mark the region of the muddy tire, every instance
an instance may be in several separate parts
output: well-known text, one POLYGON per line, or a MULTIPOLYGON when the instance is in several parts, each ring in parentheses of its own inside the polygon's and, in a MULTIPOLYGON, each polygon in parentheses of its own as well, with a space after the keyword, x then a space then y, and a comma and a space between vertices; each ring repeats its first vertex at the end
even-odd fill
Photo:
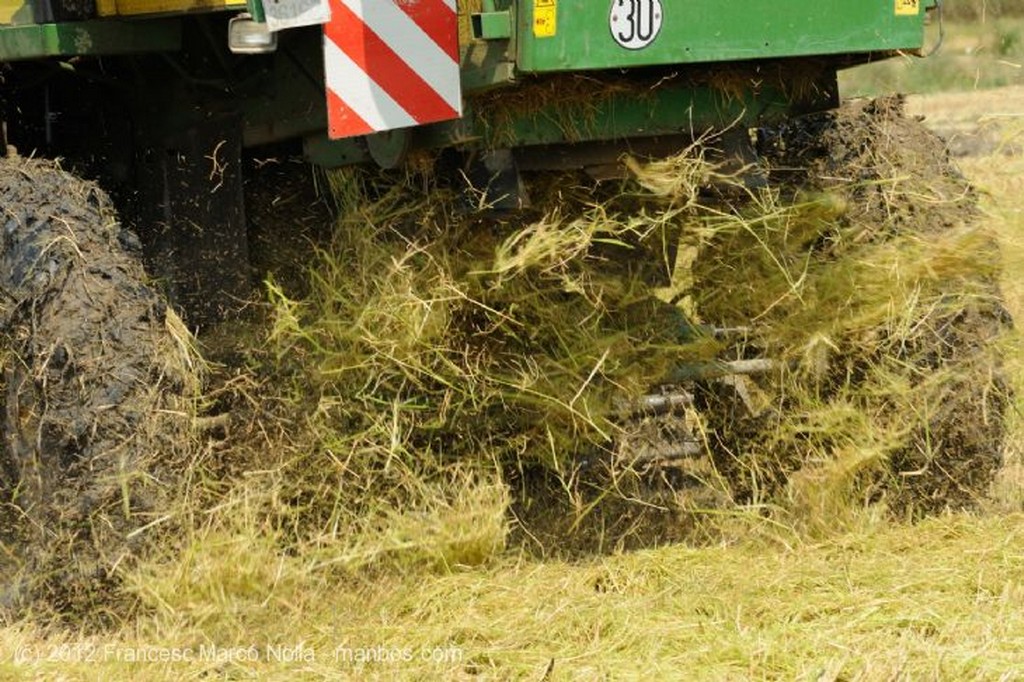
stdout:
POLYGON ((12 546, 15 565, 4 572, 18 577, 5 586, 8 605, 28 600, 45 603, 63 612, 75 611, 103 597, 115 570, 149 534, 138 530, 158 519, 168 506, 181 463, 190 446, 191 402, 197 391, 196 374, 174 316, 157 293, 147 285, 136 237, 120 225, 108 197, 97 186, 68 174, 52 163, 14 158, 0 161, 0 356, 2 360, 3 436, 0 477, 6 510, 4 543, 12 546))

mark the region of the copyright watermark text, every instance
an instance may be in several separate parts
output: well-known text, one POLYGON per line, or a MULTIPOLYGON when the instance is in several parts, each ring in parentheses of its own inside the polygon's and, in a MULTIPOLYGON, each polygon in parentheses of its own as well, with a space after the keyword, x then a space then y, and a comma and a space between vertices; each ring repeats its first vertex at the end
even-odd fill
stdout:
POLYGON ((84 664, 117 663, 140 664, 207 663, 246 664, 262 663, 285 664, 331 663, 346 667, 350 666, 420 664, 445 665, 462 663, 464 651, 458 646, 416 647, 375 644, 359 646, 344 644, 327 649, 319 649, 301 643, 224 646, 209 644, 181 647, 83 643, 45 645, 24 645, 16 647, 13 653, 13 664, 23 666, 45 663, 84 664))

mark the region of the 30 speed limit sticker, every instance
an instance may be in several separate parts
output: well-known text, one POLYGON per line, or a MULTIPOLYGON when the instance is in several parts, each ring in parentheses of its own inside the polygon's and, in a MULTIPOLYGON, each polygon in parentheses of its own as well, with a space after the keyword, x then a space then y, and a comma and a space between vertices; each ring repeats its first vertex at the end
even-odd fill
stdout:
POLYGON ((627 49, 636 50, 645 48, 653 42, 659 33, 662 23, 662 5, 661 0, 612 0, 609 22, 612 36, 619 45, 627 49))

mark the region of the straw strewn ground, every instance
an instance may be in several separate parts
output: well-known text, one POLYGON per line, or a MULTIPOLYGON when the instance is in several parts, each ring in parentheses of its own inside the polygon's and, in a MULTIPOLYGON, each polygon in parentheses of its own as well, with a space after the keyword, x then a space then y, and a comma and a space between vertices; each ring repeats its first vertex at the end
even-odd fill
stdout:
MULTIPOLYGON (((344 273, 322 272, 336 310, 347 311, 363 297, 381 295, 406 307, 354 328, 304 325, 302 306, 276 288, 279 335, 259 361, 294 362, 295 392, 307 408, 294 425, 267 420, 230 426, 258 443, 288 446, 262 455, 259 468, 215 441, 193 475, 206 490, 182 515, 183 536, 167 539, 166 550, 123 575, 136 607, 114 629, 77 633, 13 621, 0 629, 0 679, 355 679, 806 679, 810 680, 1013 679, 1024 666, 1024 483, 1021 427, 1013 422, 1007 463, 983 504, 988 513, 943 515, 912 525, 896 524, 879 505, 846 506, 847 516, 821 530, 757 508, 706 509, 714 524, 714 542, 704 547, 673 546, 566 561, 539 558, 527 548, 509 550, 509 493, 496 462, 473 467, 447 460, 431 434, 444 426, 431 409, 460 409, 470 420, 482 418, 472 390, 478 377, 459 365, 473 338, 458 346, 421 346, 409 341, 428 338, 468 304, 434 253, 415 247, 412 261, 393 256, 409 252, 409 234, 400 232, 366 250, 349 243, 347 253, 376 276, 343 289, 344 273), (309 375, 302 362, 317 354, 328 358, 336 335, 357 334, 352 343, 366 351, 355 364, 317 365, 323 370, 309 375), (215 481, 222 470, 247 471, 230 490, 215 481), (422 291, 426 282, 431 298, 401 294, 422 291), (380 366, 381 348, 394 362, 380 366)), ((1006 303, 1017 319, 1024 319, 1024 245, 1020 237, 1023 160, 1003 152, 1014 147, 1017 130, 1000 127, 1001 144, 962 164, 981 191, 985 221, 1000 239, 1006 303)), ((535 246, 533 269, 556 238, 581 227, 568 218, 543 234, 526 232, 517 243, 490 238, 508 256, 481 276, 486 284, 516 271, 516 256, 535 246)), ((539 272, 555 281, 576 283, 576 307, 599 289, 583 265, 559 257, 539 272)), ((573 404, 594 387, 589 382, 576 385, 555 408, 584 433, 599 422, 573 404)), ((281 390, 237 381, 225 390, 235 405, 281 390)), ((511 314, 494 306, 480 312, 477 334, 493 334, 511 314)), ((1013 338, 1006 338, 1008 374, 1021 395, 1022 368, 1013 338)), ((604 372, 598 361, 622 350, 592 349, 584 379, 604 372)), ((528 424, 538 406, 509 401, 508 411, 528 424)), ((472 300, 508 302, 482 283, 472 300)), ((556 367, 566 356, 554 351, 542 360, 556 367)), ((620 240, 628 231, 582 235, 620 240)), ((543 429, 516 443, 544 442, 543 429)), ((828 489, 811 477, 805 490, 828 489)))
POLYGON ((101 680, 198 679, 206 675, 236 679, 257 675, 262 679, 635 679, 978 680, 1013 679, 1024 664, 1024 559, 1021 555, 1024 516, 934 518, 917 526, 881 527, 810 545, 778 528, 747 526, 748 539, 731 545, 701 549, 675 547, 572 564, 509 559, 489 567, 359 582, 329 581, 297 559, 266 553, 265 546, 239 538, 197 549, 190 572, 173 584, 154 582, 145 591, 154 610, 120 632, 105 636, 46 635, 24 624, 0 629, 0 676, 101 680), (149 662, 144 659, 177 655, 184 663, 149 662), (208 570, 230 560, 234 570, 208 570), (287 648, 293 660, 279 660, 287 648))

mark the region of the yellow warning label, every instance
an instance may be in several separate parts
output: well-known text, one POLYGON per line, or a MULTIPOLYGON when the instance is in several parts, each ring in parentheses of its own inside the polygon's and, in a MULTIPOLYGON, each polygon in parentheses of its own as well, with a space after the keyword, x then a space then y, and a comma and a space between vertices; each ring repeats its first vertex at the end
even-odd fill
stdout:
POLYGON ((555 36, 557 31, 557 0, 533 0, 533 35, 539 38, 555 36))
POLYGON ((895 0, 895 15, 900 16, 915 16, 920 14, 920 0, 895 0))

